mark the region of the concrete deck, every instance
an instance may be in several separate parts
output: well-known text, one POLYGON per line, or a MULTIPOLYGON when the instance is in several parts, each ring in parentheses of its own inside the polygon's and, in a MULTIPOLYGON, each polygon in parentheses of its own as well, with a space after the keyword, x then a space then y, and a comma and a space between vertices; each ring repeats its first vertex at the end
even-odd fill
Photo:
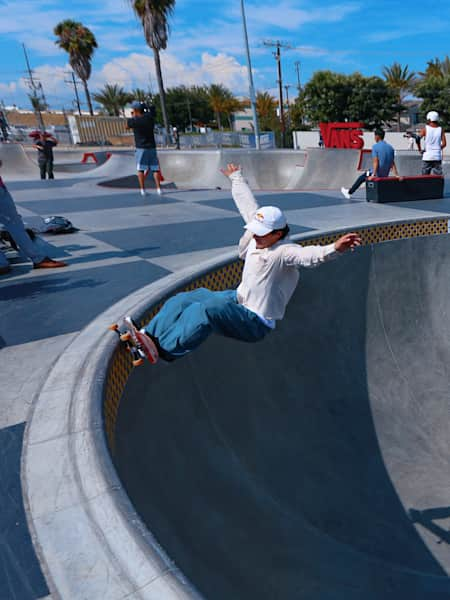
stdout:
MULTIPOLYGON (((102 188, 96 185, 97 179, 73 174, 51 181, 35 181, 30 171, 23 179, 19 174, 10 182, 6 171, 2 173, 23 217, 30 222, 40 217, 55 214, 69 218, 81 231, 69 235, 43 238, 50 256, 69 261, 69 268, 55 271, 32 271, 31 265, 12 253, 8 254, 13 267, 10 274, 0 278, 0 366, 1 400, 0 404, 1 470, 0 499, 2 510, 0 518, 2 576, 0 580, 0 598, 38 599, 48 596, 53 574, 37 559, 27 522, 21 484, 22 471, 20 463, 25 426, 51 368, 58 360, 65 365, 66 373, 71 374, 71 355, 64 359, 64 350, 71 345, 98 315, 136 290, 188 267, 194 268, 202 262, 233 251, 243 226, 227 190, 174 190, 161 197, 154 195, 142 198, 132 190, 102 188)), ((450 217, 450 199, 394 205, 366 204, 361 191, 350 201, 344 200, 336 191, 314 192, 261 192, 256 193, 260 204, 277 204, 286 212, 294 234, 356 228, 373 223, 389 223, 431 217, 450 217)), ((44 467, 51 463, 51 454, 40 458, 41 469, 32 474, 45 485, 44 467)), ((80 593, 65 598, 94 598, 80 588, 80 593)), ((63 376, 55 385, 63 390, 66 382, 63 376)), ((73 526, 69 520, 65 524, 69 531, 73 526)), ((59 437, 56 423, 55 440, 59 437)), ((70 559, 70 543, 66 551, 70 559)), ((355 173, 349 173, 350 183, 355 173)))

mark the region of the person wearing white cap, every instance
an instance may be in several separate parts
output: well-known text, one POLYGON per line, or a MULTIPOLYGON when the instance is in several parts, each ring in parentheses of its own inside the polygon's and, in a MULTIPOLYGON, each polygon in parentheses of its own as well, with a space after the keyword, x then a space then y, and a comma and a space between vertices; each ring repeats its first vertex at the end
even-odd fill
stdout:
POLYGON ((324 246, 311 246, 303 247, 288 240, 289 229, 285 216, 279 208, 272 206, 259 207, 238 166, 229 163, 221 172, 232 181, 232 196, 245 222, 245 232, 239 241, 239 256, 245 261, 241 282, 237 289, 216 292, 203 288, 177 294, 168 300, 157 314, 143 330, 154 342, 162 359, 168 361, 181 357, 195 349, 213 332, 228 337, 247 342, 256 342, 262 339, 275 328, 276 321, 282 319, 287 305, 297 285, 299 278, 298 267, 316 267, 340 253, 360 245, 361 239, 357 233, 349 233, 341 237, 334 243, 324 246))
POLYGON ((429 111, 426 116, 427 122, 426 127, 421 129, 419 133, 420 138, 424 138, 424 150, 421 149, 420 139, 417 147, 422 154, 422 175, 442 175, 442 158, 443 150, 446 146, 446 139, 445 132, 439 124, 439 114, 435 111, 429 111))

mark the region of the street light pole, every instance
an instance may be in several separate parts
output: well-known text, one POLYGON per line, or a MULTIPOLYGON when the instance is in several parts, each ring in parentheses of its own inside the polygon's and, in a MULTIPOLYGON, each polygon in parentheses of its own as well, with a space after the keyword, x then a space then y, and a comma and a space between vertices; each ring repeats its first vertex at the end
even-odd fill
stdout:
POLYGON ((260 136, 257 112, 256 107, 256 99, 253 81, 250 53, 249 47, 245 13, 244 4, 244 0, 240 1, 241 6, 241 10, 243 26, 244 37, 244 41, 246 49, 247 61, 248 74, 249 82, 249 93, 253 116, 256 149, 260 151, 260 136))

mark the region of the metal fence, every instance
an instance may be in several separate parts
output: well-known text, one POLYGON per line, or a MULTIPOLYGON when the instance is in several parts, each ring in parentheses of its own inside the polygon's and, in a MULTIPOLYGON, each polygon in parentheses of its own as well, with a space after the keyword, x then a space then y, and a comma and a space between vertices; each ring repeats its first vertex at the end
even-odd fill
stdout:
MULTIPOLYGON (((180 146, 183 148, 216 147, 229 146, 227 147, 255 148, 255 134, 250 133, 224 132, 211 132, 203 134, 180 135, 180 146)), ((275 141, 273 132, 267 132, 260 135, 260 142, 261 148, 270 149, 275 147, 275 141)))
MULTIPOLYGON (((122 117, 90 116, 82 116, 74 115, 68 117, 73 143, 78 144, 105 144, 116 143, 123 139, 129 138, 130 132, 126 127, 126 119, 122 117)), ((231 147, 250 148, 255 147, 255 135, 251 133, 223 132, 209 132, 202 134, 180 134, 179 143, 181 148, 218 147, 227 146, 231 147)), ((175 146, 176 142, 173 136, 167 136, 156 129, 155 136, 157 145, 162 147, 175 146)), ((274 135, 271 131, 260 135, 261 147, 269 149, 275 147, 274 135)))

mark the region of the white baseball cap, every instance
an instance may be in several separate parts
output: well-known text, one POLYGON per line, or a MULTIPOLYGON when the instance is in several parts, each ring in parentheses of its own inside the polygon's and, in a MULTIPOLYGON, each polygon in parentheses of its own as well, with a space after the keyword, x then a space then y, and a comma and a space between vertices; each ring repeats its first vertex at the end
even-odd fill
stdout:
POLYGON ((284 228, 287 224, 286 218, 279 208, 271 206, 267 206, 259 208, 250 222, 245 225, 245 229, 246 229, 259 236, 265 235, 275 230, 284 228))
POLYGON ((439 115, 437 111, 431 111, 427 113, 426 118, 429 121, 435 122, 439 121, 439 115))

